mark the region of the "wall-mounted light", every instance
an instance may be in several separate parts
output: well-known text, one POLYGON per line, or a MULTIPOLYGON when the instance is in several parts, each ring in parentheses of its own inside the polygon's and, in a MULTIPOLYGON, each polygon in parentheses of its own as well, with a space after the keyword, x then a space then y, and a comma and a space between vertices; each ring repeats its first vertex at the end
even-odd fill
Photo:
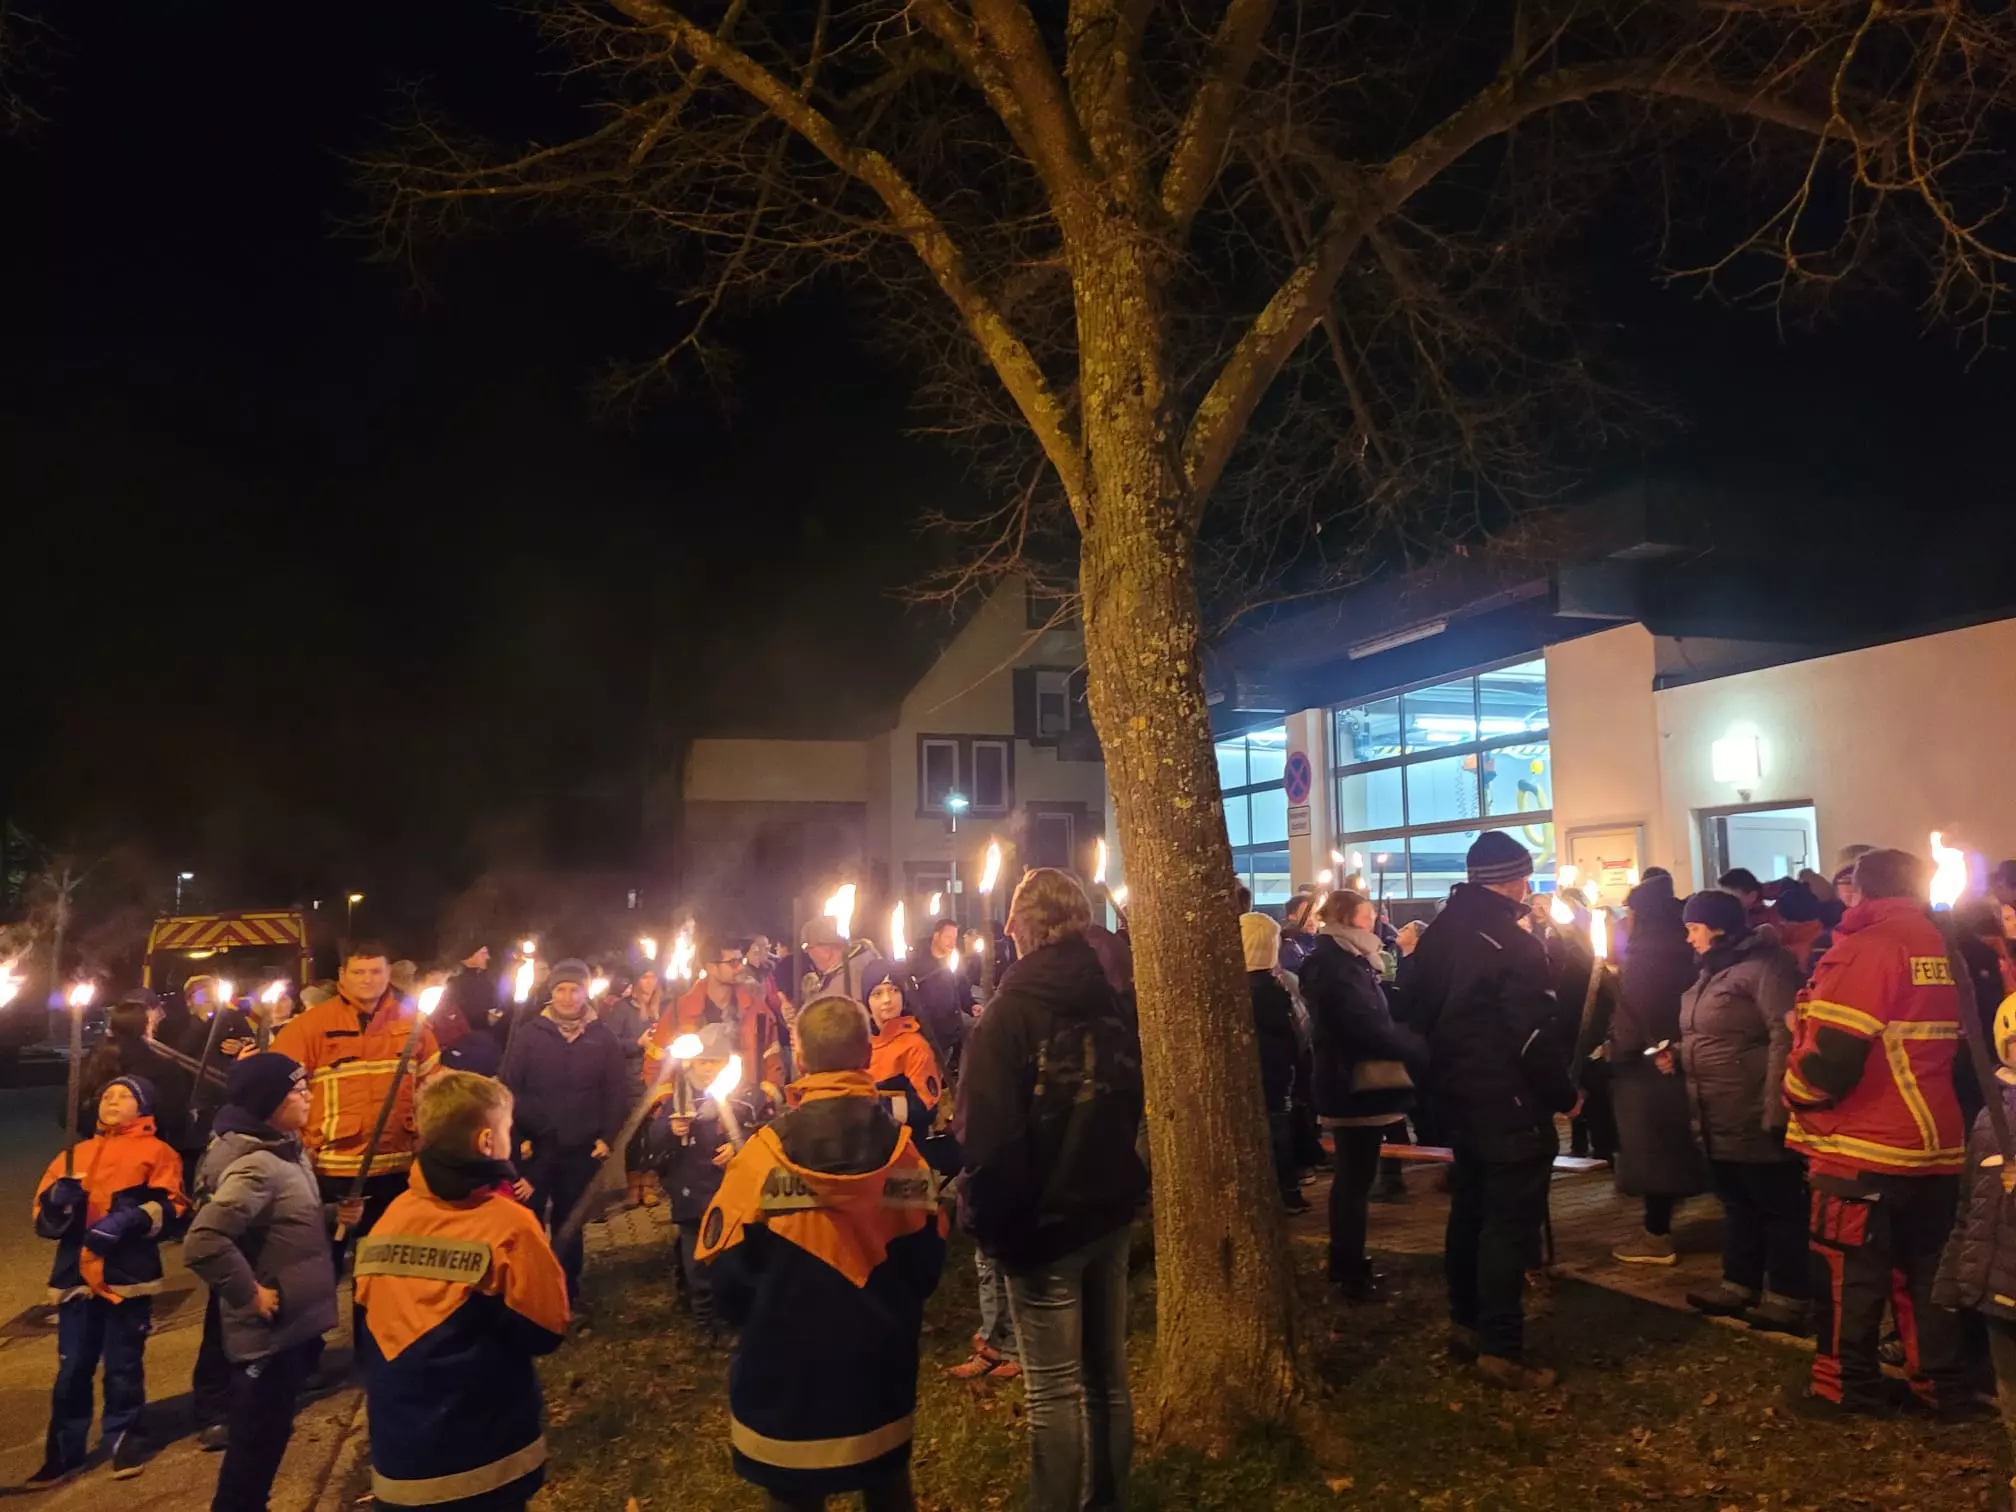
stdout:
POLYGON ((1739 734, 1724 737, 1713 742, 1711 749, 1712 776, 1716 782, 1730 784, 1740 788, 1753 787, 1761 780, 1761 741, 1755 734, 1739 734))

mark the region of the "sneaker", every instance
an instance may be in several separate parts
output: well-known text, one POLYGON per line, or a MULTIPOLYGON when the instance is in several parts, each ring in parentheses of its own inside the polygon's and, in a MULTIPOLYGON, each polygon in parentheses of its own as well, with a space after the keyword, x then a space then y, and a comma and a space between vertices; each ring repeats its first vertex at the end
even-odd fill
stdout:
POLYGON ((197 1440, 199 1447, 205 1452, 221 1452, 229 1447, 229 1431, 227 1423, 213 1423, 203 1428, 198 1435, 197 1440))
POLYGON ((146 1445, 138 1433, 130 1430, 119 1435, 112 1449, 111 1462, 111 1478, 116 1480, 131 1479, 141 1474, 147 1459, 146 1445))
POLYGON ((1312 1210, 1311 1204, 1304 1198, 1298 1189, 1284 1194, 1283 1198, 1284 1208, 1288 1215, 1295 1216, 1308 1213, 1312 1210))
POLYGON ((1758 1304, 1757 1293, 1723 1280, 1714 1291, 1703 1293, 1686 1293, 1685 1300, 1688 1305, 1704 1315, 1712 1317, 1740 1317, 1758 1304))
POLYGON ((51 1489, 66 1483, 80 1473, 84 1467, 83 1461, 67 1464, 49 1457, 35 1473, 24 1482, 24 1489, 31 1490, 51 1489))
POLYGON ((1761 1302, 1741 1314, 1744 1321, 1756 1332, 1803 1337, 1811 1332, 1810 1307, 1807 1302, 1779 1296, 1766 1292, 1761 1302))
POLYGON ((1612 1250, 1612 1258, 1622 1263, 1667 1266, 1677 1264, 1677 1251, 1670 1235, 1654 1235, 1646 1231, 1636 1239, 1625 1243, 1612 1250))
POLYGON ((1530 1366, 1521 1361, 1500 1356, 1480 1355, 1476 1362, 1477 1371, 1488 1383, 1509 1391, 1530 1392, 1549 1390, 1556 1385, 1558 1377, 1552 1369, 1530 1366))
POLYGON ((960 1363, 947 1368, 946 1374, 954 1379, 965 1380, 977 1379, 988 1374, 999 1362, 991 1361, 976 1353, 960 1363))
POLYGON ((1018 1361, 1003 1359, 986 1372, 986 1380, 999 1381, 1020 1378, 1022 1371, 1018 1361))

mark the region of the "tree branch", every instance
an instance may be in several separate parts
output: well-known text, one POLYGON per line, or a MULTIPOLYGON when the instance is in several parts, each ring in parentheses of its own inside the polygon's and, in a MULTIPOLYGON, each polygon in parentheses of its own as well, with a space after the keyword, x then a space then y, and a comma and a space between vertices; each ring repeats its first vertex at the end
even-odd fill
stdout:
POLYGON ((1077 508, 1085 497, 1084 457, 1064 408, 1028 347, 971 274, 962 248, 901 172, 884 154, 850 144, 830 119, 790 85, 746 54, 659 0, 613 0, 617 8, 637 22, 669 37, 700 63, 728 80, 835 166, 876 195, 889 214, 892 229, 910 245, 954 307, 1008 389, 1077 508))
POLYGON ((1231 0, 1212 43, 1210 56, 1187 111, 1164 173, 1161 190, 1162 210, 1181 238, 1219 176, 1236 104, 1275 8, 1275 0, 1231 0))

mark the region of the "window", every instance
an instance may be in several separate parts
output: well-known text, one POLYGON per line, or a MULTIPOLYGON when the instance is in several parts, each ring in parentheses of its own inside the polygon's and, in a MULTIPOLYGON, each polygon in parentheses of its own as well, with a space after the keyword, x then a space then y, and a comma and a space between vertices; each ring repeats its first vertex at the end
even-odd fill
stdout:
POLYGON ((1039 670, 1036 675, 1037 717, 1037 737, 1046 740, 1062 737, 1070 728, 1070 679, 1067 671, 1039 670))
POLYGON ((959 789, 958 742, 952 739, 921 738, 920 743, 920 807, 929 810, 943 810, 948 797, 959 789))
POLYGON ((989 814, 1005 814, 1010 807, 1009 766, 1009 743, 1005 741, 976 739, 972 744, 972 786, 971 801, 974 812, 989 814))
POLYGON ((1501 829, 1536 853, 1536 870, 1551 870, 1555 859, 1544 659, 1536 659, 1407 690, 1332 713, 1338 849, 1362 860, 1367 884, 1391 897, 1437 899, 1465 877, 1464 854, 1483 829, 1501 829))
POLYGON ((1027 865, 1071 870, 1074 865, 1075 831, 1074 815, 1064 811, 1031 812, 1028 833, 1027 865))
POLYGON ((1287 752, 1286 726, 1271 726, 1218 741, 1215 750, 1227 831, 1238 878, 1252 890, 1256 908, 1268 903, 1278 909, 1289 897, 1288 824, 1284 780, 1287 752))

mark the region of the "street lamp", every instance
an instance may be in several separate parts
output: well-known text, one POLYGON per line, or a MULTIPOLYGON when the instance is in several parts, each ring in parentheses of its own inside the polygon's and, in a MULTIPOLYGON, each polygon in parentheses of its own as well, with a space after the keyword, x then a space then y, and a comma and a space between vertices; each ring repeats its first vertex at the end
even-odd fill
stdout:
POLYGON ((948 889, 952 896, 952 916, 956 921, 961 915, 957 839, 959 818, 971 805, 966 796, 955 789, 947 792, 943 801, 948 821, 948 832, 951 838, 948 847, 948 889))
POLYGON ((195 874, 191 871, 182 871, 177 873, 175 889, 175 912, 179 915, 181 910, 183 898, 183 884, 194 880, 195 874))
POLYGON ((364 900, 364 895, 360 892, 352 892, 347 894, 346 925, 346 936, 354 932, 354 914, 356 906, 364 900))

